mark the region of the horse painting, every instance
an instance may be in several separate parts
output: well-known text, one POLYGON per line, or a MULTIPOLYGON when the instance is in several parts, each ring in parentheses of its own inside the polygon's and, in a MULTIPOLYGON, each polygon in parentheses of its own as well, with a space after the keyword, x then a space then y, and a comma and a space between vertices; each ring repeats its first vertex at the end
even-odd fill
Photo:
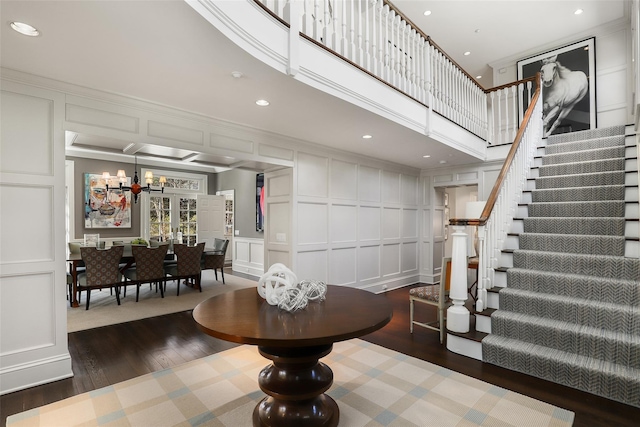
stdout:
POLYGON ((586 74, 581 71, 573 71, 557 62, 557 55, 542 59, 541 75, 543 86, 543 109, 544 129, 545 137, 549 136, 561 123, 567 116, 578 102, 584 98, 588 90, 588 80, 586 74))

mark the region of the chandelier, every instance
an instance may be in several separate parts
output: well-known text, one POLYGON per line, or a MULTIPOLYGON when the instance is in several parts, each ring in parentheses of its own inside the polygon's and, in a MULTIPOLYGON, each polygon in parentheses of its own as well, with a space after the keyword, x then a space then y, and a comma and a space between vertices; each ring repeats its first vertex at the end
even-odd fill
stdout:
MULTIPOLYGON (((122 191, 131 191, 134 197, 134 202, 137 203, 139 194, 144 191, 149 193, 156 191, 164 192, 164 188, 167 181, 165 176, 160 176, 159 181, 161 189, 151 188, 154 179, 152 171, 145 172, 145 179, 146 187, 139 184, 139 179, 137 173, 137 157, 135 157, 133 184, 130 186, 123 185, 127 182, 127 177, 124 170, 118 170, 116 177, 119 181, 119 189, 122 191)), ((105 180, 107 193, 109 190, 108 182, 112 177, 109 172, 103 172, 102 177, 105 180)))

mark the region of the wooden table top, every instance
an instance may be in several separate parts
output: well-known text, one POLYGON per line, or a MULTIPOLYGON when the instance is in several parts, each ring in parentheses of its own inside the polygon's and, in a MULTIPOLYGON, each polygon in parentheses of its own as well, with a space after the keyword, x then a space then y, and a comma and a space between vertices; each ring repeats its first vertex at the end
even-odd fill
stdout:
POLYGON ((211 336, 236 343, 278 347, 297 347, 323 345, 358 337, 376 331, 388 323, 392 317, 392 307, 386 296, 372 293, 368 291, 347 287, 328 285, 325 301, 319 302, 310 302, 306 308, 291 313, 269 304, 259 295, 255 287, 228 292, 208 299, 197 305, 193 312, 193 316, 200 329, 211 336))

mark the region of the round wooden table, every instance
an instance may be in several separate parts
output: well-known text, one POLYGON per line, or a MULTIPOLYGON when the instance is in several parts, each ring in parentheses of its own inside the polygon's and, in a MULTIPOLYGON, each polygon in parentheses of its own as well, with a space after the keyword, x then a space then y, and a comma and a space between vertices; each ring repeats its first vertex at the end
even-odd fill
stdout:
POLYGON ((197 305, 193 312, 193 317, 202 331, 214 337, 237 343, 257 345, 260 354, 273 362, 260 372, 258 380, 260 388, 268 395, 256 407, 253 413, 253 426, 338 426, 339 410, 335 401, 325 393, 333 383, 333 373, 330 368, 318 360, 331 352, 333 343, 362 336, 375 331, 386 325, 392 319, 392 307, 385 296, 349 287, 328 286, 325 300, 319 303, 311 302, 305 309, 291 313, 269 304, 257 294, 257 288, 247 288, 215 296, 197 305))

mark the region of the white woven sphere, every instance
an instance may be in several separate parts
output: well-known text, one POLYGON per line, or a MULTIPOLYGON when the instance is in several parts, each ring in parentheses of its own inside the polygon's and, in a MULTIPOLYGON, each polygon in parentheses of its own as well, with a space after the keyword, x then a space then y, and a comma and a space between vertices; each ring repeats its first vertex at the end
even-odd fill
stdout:
POLYGON ((296 275, 284 265, 280 263, 274 263, 269 269, 259 280, 257 290, 260 296, 266 299, 269 304, 274 305, 278 305, 282 295, 288 289, 295 287, 298 282, 296 275))

